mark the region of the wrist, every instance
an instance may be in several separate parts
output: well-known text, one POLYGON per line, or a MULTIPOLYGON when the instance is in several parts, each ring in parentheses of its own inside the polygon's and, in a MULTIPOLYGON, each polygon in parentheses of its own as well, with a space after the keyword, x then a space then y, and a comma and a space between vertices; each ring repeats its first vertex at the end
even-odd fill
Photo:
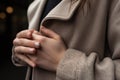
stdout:
POLYGON ((63 50, 60 54, 62 55, 59 55, 57 62, 54 67, 54 71, 56 72, 59 64, 60 62, 63 58, 65 54, 65 51, 67 50, 63 50))

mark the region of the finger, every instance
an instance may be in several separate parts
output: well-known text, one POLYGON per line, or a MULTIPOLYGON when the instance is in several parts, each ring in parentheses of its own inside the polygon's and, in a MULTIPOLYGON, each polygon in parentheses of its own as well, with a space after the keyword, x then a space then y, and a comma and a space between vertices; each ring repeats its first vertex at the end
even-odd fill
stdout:
POLYGON ((46 39, 47 38, 41 35, 35 34, 33 32, 32 36, 33 40, 38 41, 41 45, 46 39))
POLYGON ((17 56, 18 58, 26 63, 32 67, 35 67, 37 65, 28 58, 24 55, 18 54, 16 54, 16 58, 17 56))
POLYGON ((18 33, 16 37, 19 38, 31 38, 32 36, 32 34, 34 30, 30 29, 32 30, 24 30, 18 33))
POLYGON ((60 36, 56 33, 53 31, 42 26, 41 28, 41 32, 45 35, 51 38, 58 40, 60 39, 60 36))
POLYGON ((32 32, 35 34, 42 35, 40 32, 36 31, 32 32))
POLYGON ((38 42, 31 40, 23 38, 16 38, 13 42, 14 46, 22 46, 34 48, 39 48, 40 46, 39 42, 38 42))
POLYGON ((37 53, 32 55, 27 55, 30 59, 31 60, 37 64, 38 62, 39 64, 39 61, 43 59, 47 60, 51 60, 49 55, 44 52, 40 50, 37 50, 37 53))
POLYGON ((35 54, 36 53, 36 49, 34 48, 27 47, 21 46, 17 46, 14 48, 14 52, 17 53, 18 53, 31 54, 35 54))

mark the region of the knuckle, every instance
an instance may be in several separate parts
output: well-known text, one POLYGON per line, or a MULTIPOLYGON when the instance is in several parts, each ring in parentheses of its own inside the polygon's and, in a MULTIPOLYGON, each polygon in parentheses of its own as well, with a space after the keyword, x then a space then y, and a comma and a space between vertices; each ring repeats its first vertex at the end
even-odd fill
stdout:
POLYGON ((25 30, 21 31, 16 34, 16 37, 20 37, 22 33, 24 33, 25 30))
POLYGON ((45 37, 41 38, 41 41, 44 42, 45 41, 45 37))
POLYGON ((19 37, 17 38, 21 37, 27 33, 28 33, 28 30, 23 30, 19 32, 16 34, 16 37, 19 37))
POLYGON ((16 43, 16 39, 13 40, 13 45, 17 44, 16 43))
POLYGON ((44 37, 43 37, 38 41, 41 42, 45 42, 46 38, 44 37))
POLYGON ((13 41, 13 44, 17 44, 19 41, 18 37, 17 39, 16 37, 13 41))

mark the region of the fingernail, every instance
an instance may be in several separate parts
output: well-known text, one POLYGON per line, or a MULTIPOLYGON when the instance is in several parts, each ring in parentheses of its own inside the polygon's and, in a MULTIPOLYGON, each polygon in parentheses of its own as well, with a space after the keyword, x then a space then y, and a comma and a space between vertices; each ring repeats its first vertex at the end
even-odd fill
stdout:
POLYGON ((40 46, 39 42, 35 42, 36 49, 37 48, 41 47, 40 46))
POLYGON ((28 49, 32 52, 36 51, 33 49, 32 49, 28 49))
POLYGON ((33 68, 36 67, 36 64, 33 63, 32 66, 33 68))

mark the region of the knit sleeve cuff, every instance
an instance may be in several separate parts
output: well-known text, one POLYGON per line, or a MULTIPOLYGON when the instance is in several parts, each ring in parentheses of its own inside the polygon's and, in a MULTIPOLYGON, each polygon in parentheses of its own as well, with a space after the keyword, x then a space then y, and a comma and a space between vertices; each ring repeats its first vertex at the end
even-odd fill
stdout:
POLYGON ((81 53, 79 51, 72 49, 68 49, 65 53, 65 55, 61 61, 60 62, 58 66, 56 76, 57 74, 56 80, 75 80, 76 76, 76 72, 77 66, 76 66, 78 63, 78 57, 79 57, 82 55, 77 53, 81 53))

